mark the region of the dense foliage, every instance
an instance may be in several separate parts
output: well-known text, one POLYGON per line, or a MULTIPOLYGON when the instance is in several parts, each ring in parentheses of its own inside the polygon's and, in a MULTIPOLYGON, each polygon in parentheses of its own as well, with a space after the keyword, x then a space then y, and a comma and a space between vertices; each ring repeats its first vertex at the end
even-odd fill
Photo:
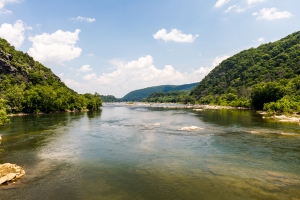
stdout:
MULTIPOLYGON (((208 104, 212 103, 221 105, 244 106, 250 107, 251 106, 257 109, 262 109, 265 103, 275 102, 285 96, 286 92, 282 85, 292 79, 297 77, 300 73, 300 32, 296 32, 278 41, 271 43, 261 45, 257 48, 252 48, 241 52, 227 59, 214 68, 200 83, 191 93, 198 103, 208 104)), ((289 88, 291 91, 296 92, 296 88, 289 88)))
POLYGON ((119 102, 120 100, 121 99, 117 99, 115 96, 111 95, 100 95, 100 96, 102 100, 102 102, 119 102))
POLYGON ((121 100, 124 101, 139 101, 145 98, 146 98, 153 93, 161 92, 178 91, 191 91, 194 87, 198 85, 198 83, 194 83, 190 84, 187 84, 175 86, 176 85, 166 85, 150 87, 133 91, 124 96, 121 100))
POLYGON ((6 115, 7 113, 6 114, 5 104, 5 100, 1 99, 0 100, 0 125, 2 125, 4 123, 8 122, 9 120, 6 115))
POLYGON ((99 94, 87 94, 81 95, 70 89, 48 68, 45 67, 40 63, 33 60, 27 53, 23 53, 14 49, 6 40, 0 38, 0 119, 4 114, 5 112, 12 113, 17 113, 21 112, 30 113, 44 112, 46 113, 69 110, 97 109, 101 106, 102 102, 99 94), (4 107, 4 101, 6 102, 4 107))
POLYGON ((263 105, 263 109, 269 112, 270 113, 300 113, 300 76, 298 76, 294 78, 289 80, 281 80, 279 84, 273 82, 265 84, 261 84, 257 85, 253 91, 253 96, 254 98, 258 98, 259 96, 264 95, 266 100, 268 98, 274 98, 270 101, 266 101, 263 105), (269 92, 273 90, 273 93, 269 92))
POLYGON ((171 91, 167 92, 161 92, 153 93, 148 97, 145 99, 142 100, 146 102, 165 103, 183 103, 187 104, 189 103, 193 104, 195 103, 195 99, 188 94, 191 92, 185 91, 171 91))

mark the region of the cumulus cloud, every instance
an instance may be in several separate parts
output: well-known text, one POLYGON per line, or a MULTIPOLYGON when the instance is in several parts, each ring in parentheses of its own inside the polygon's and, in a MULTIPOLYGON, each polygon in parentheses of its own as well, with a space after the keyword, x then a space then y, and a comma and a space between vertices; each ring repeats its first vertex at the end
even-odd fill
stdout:
POLYGON ((241 6, 235 5, 228 7, 228 9, 223 12, 225 13, 229 13, 227 12, 233 11, 239 13, 245 11, 245 9, 240 7, 241 6))
POLYGON ((4 8, 6 4, 11 3, 16 3, 21 1, 19 0, 0 0, 0 14, 10 14, 13 12, 4 8))
POLYGON ((77 71, 81 72, 85 72, 90 71, 93 69, 89 67, 91 66, 89 65, 84 65, 78 70, 77 71))
POLYGON ((97 75, 94 73, 90 74, 88 74, 84 76, 83 77, 84 80, 92 80, 97 78, 97 75))
POLYGON ((0 30, 0 37, 4 38, 5 39, 11 44, 18 48, 21 46, 25 38, 24 37, 24 32, 26 27, 25 27, 24 23, 20 20, 16 21, 14 25, 5 23, 1 25, 0 30))
POLYGON ((253 5, 253 4, 265 1, 266 0, 247 0, 248 4, 249 5, 253 5))
POLYGON ((85 93, 86 90, 87 92, 90 87, 89 88, 88 84, 78 82, 74 80, 70 79, 66 79, 62 81, 69 87, 76 90, 76 91, 80 92, 85 93))
POLYGON ((230 1, 231 0, 219 0, 215 3, 214 7, 217 8, 221 7, 230 1))
POLYGON ((70 18, 73 20, 79 21, 83 21, 91 23, 96 21, 96 19, 94 18, 90 18, 79 16, 75 18, 70 18))
POLYGON ((93 74, 84 78, 91 79, 90 85, 94 85, 97 84, 100 92, 103 94, 116 94, 119 98, 123 96, 130 91, 146 87, 168 84, 172 84, 176 85, 190 83, 194 82, 198 82, 214 68, 212 66, 206 67, 200 67, 194 71, 188 72, 181 72, 177 70, 171 65, 165 65, 164 68, 160 69, 154 66, 153 60, 152 56, 149 55, 130 62, 111 62, 114 64, 115 70, 109 73, 104 73, 98 77, 94 80, 95 76, 93 74))
POLYGON ((233 5, 233 6, 228 7, 228 9, 223 12, 226 13, 227 13, 231 11, 235 8, 237 7, 237 5, 233 5))
POLYGON ((69 61, 75 58, 80 56, 82 49, 74 46, 79 39, 80 30, 78 29, 73 32, 59 30, 51 34, 45 33, 33 37, 29 37, 29 41, 33 43, 31 48, 29 49, 28 53, 37 60, 45 64, 57 64, 61 63, 65 61, 69 61))
POLYGON ((166 42, 170 41, 179 42, 186 43, 184 42, 190 43, 194 42, 194 41, 199 35, 192 36, 194 35, 190 34, 183 34, 181 30, 173 29, 172 28, 171 32, 167 33, 166 29, 162 29, 157 32, 157 33, 153 35, 154 39, 158 40, 161 39, 165 41, 166 42))
POLYGON ((287 18, 291 17, 293 15, 290 12, 286 11, 277 11, 277 8, 273 7, 274 8, 264 8, 258 12, 255 12, 251 15, 256 16, 257 16, 257 19, 274 20, 278 19, 287 18))
POLYGON ((227 55, 220 57, 216 57, 212 64, 213 67, 216 67, 217 66, 223 61, 230 57, 231 56, 225 56, 227 55))
POLYGON ((261 37, 256 40, 253 40, 253 42, 262 43, 265 41, 265 38, 261 37))

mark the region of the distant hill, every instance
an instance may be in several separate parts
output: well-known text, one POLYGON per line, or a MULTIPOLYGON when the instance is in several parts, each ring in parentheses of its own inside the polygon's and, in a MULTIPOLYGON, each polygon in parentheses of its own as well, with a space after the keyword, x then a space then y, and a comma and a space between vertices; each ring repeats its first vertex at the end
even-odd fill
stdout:
POLYGON ((102 102, 116 102, 121 100, 119 98, 118 100, 115 96, 111 95, 100 95, 100 96, 102 100, 102 102))
POLYGON ((286 85, 292 78, 294 83, 300 73, 300 31, 289 35, 282 39, 271 43, 263 44, 256 48, 252 48, 243 51, 223 61, 217 66, 192 90, 191 95, 193 97, 200 103, 209 104, 207 103, 221 104, 225 105, 236 100, 238 106, 237 100, 250 103, 255 107, 259 109, 262 109, 264 103, 267 103, 271 101, 276 101, 289 93, 281 92, 286 89, 278 88, 281 86, 279 85, 294 88, 294 95, 298 88, 297 84, 292 87, 286 85), (267 98, 265 93, 261 93, 262 90, 267 91, 266 87, 269 91, 273 91, 273 97, 267 98), (262 95, 256 100, 260 101, 256 105, 253 94, 259 94, 262 95), (281 91, 279 96, 275 91, 281 91))
POLYGON ((176 85, 165 85, 150 87, 133 91, 125 95, 121 100, 124 101, 139 101, 145 98, 146 98, 153 93, 160 92, 179 91, 191 91, 194 87, 198 85, 198 83, 190 83, 192 84, 176 85))

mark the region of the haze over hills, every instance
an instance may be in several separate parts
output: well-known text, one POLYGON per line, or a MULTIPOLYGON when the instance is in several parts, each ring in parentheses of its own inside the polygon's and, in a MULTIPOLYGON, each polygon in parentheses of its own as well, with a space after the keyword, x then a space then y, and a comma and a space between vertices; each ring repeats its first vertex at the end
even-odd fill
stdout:
POLYGON ((179 91, 191 91, 194 87, 198 85, 198 83, 190 83, 192 84, 176 85, 165 85, 149 87, 137 90, 135 90, 127 94, 122 98, 120 99, 123 101, 139 101, 145 98, 146 98, 153 93, 160 92, 179 91))

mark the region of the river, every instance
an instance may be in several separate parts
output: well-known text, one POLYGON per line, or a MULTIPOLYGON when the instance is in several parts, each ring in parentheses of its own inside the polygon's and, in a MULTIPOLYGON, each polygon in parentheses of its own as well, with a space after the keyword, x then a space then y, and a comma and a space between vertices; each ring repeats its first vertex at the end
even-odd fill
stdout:
POLYGON ((195 111, 191 109, 175 109, 105 105, 100 111, 83 113, 67 113, 21 116, 12 117, 10 123, 0 127, 0 133, 4 135, 0 148, 5 150, 0 156, 0 163, 14 163, 23 167, 26 172, 26 176, 15 183, 0 186, 0 199, 73 199, 223 199, 300 199, 300 126, 296 123, 283 123, 264 119, 254 111, 244 110, 211 110, 195 111), (197 126, 204 129, 192 131, 178 131, 185 126, 197 126))

